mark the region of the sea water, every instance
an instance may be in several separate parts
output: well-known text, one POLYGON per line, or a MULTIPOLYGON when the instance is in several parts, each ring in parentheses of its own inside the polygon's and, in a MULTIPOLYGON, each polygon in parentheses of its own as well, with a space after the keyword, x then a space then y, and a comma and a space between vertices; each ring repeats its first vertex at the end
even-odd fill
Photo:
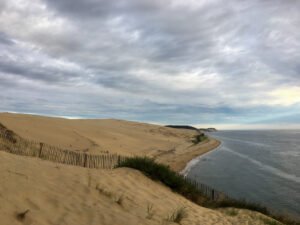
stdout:
POLYGON ((232 197, 240 199, 245 199, 249 201, 259 203, 279 213, 289 214, 294 217, 300 218, 300 130, 287 131, 221 131, 207 134, 223 142, 221 146, 215 150, 198 158, 188 170, 188 177, 192 178, 200 182, 208 185, 227 194, 232 197))

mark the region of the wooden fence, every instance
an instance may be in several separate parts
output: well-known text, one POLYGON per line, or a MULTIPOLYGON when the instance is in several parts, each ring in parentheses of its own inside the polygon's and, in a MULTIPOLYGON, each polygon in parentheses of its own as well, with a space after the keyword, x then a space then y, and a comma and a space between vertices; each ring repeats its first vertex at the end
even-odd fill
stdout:
POLYGON ((73 151, 69 150, 60 149, 60 148, 43 143, 27 140, 16 135, 10 131, 4 129, 0 125, 0 150, 19 155, 27 156, 36 157, 54 162, 83 167, 90 168, 107 169, 111 169, 115 167, 118 163, 126 159, 128 157, 115 154, 103 154, 99 155, 73 151))
POLYGON ((200 191, 202 195, 207 197, 207 198, 211 200, 216 201, 227 199, 230 199, 230 197, 226 194, 223 192, 217 190, 205 184, 201 183, 198 182, 190 178, 186 177, 184 177, 185 181, 193 185, 200 191))
MULTIPOLYGON (((43 143, 33 141, 22 138, 6 128, 0 123, 0 150, 19 155, 35 157, 54 162, 59 163, 83 167, 88 168, 109 169, 113 169, 118 163, 124 161, 129 157, 115 154, 104 154, 100 155, 90 154, 68 150, 63 149, 43 143)), ((184 177, 185 180, 196 187, 203 195, 212 200, 221 200, 225 198, 229 198, 227 195, 208 186, 186 177, 184 177)))

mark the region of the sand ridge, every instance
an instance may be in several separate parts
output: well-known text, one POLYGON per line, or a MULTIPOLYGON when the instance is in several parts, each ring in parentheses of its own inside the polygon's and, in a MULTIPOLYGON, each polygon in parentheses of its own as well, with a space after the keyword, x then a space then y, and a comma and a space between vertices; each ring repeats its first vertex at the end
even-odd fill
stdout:
POLYGON ((55 145, 62 148, 66 148, 72 150, 88 150, 89 153, 99 153, 106 151, 113 153, 141 155, 151 154, 155 149, 168 150, 175 147, 184 141, 190 141, 196 133, 194 131, 184 130, 180 130, 142 123, 108 119, 71 120, 67 119, 27 115, 4 113, 0 113, 0 123, 12 130, 22 137, 28 139, 39 141, 49 144, 55 145))
POLYGON ((191 141, 198 133, 192 130, 168 128, 161 126, 143 123, 109 119, 70 120, 70 119, 55 118, 32 115, 15 114, 7 113, 0 113, 0 123, 12 130, 18 135, 24 138, 45 143, 69 150, 86 152, 93 154, 114 153, 127 156, 147 156, 156 158, 160 162, 170 165, 172 169, 179 171, 183 169, 188 162, 197 156, 213 149, 219 145, 218 141, 210 138, 208 141, 195 145, 191 141))
POLYGON ((103 170, 89 169, 52 163, 35 158, 19 156, 0 151, 0 217, 2 225, 20 224, 35 225, 33 224, 44 225, 54 224, 61 225, 67 224, 86 225, 121 225, 128 224, 132 225, 149 224, 177 224, 166 220, 177 208, 184 208, 187 216, 181 221, 181 225, 202 224, 264 224, 259 217, 265 217, 260 214, 244 210, 237 210, 238 214, 234 216, 230 216, 225 212, 207 209, 196 205, 162 185, 149 179, 137 171, 125 168, 112 170, 103 170), (29 211, 22 220, 16 215, 29 211), (150 205, 152 209, 150 217, 148 209, 150 205))

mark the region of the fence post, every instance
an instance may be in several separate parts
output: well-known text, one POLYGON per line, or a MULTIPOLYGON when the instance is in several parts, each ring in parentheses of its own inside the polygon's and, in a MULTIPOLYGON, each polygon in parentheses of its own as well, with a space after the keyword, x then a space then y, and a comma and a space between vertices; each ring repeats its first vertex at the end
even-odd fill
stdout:
POLYGON ((41 155, 44 143, 43 145, 42 141, 40 144, 39 156, 37 157, 41 158, 41 155))
POLYGON ((84 165, 82 166, 87 167, 87 155, 88 154, 84 153, 84 165))
POLYGON ((117 164, 117 166, 119 166, 121 162, 121 157, 122 156, 118 155, 117 164))

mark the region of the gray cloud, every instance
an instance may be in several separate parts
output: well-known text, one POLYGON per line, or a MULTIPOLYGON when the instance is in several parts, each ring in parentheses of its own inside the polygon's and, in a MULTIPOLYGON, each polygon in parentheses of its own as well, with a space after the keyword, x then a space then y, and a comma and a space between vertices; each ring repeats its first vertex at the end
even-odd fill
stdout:
POLYGON ((0 44, 3 45, 11 45, 15 43, 4 34, 5 33, 0 32, 0 44))
POLYGON ((226 123, 242 122, 250 116, 262 120, 267 113, 274 113, 279 116, 285 112, 277 109, 283 107, 288 111, 296 112, 299 108, 297 99, 291 101, 275 94, 292 87, 295 93, 300 85, 300 63, 300 31, 299 1, 290 0, 242 1, 235 0, 227 1, 218 0, 210 1, 187 1, 171 0, 165 1, 131 0, 112 1, 98 0, 36 0, 25 3, 22 7, 12 1, 6 1, 0 5, 0 25, 0 84, 3 88, 15 85, 18 89, 18 94, 11 93, 14 98, 7 100, 8 95, 0 94, 0 98, 6 99, 1 110, 43 112, 47 111, 53 114, 80 115, 88 115, 92 117, 110 116, 159 122, 184 121, 195 123, 218 121, 226 123), (33 106, 33 101, 40 102, 42 107, 38 109, 33 106), (29 97, 20 101, 21 95, 29 97), (36 100, 35 95, 39 96, 42 100, 36 100), (75 102, 74 96, 81 100, 75 102), (28 106, 24 110, 22 104, 28 106))

